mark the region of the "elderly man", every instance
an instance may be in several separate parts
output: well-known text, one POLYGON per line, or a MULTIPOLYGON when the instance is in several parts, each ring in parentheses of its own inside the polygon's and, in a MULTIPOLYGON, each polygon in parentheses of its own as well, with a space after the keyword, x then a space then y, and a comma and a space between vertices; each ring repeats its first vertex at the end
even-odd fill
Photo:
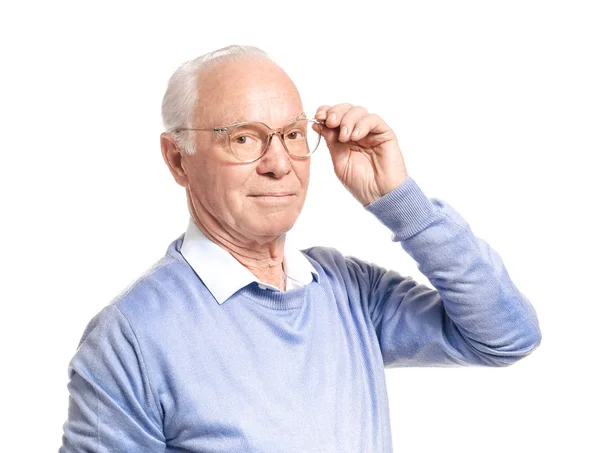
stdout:
POLYGON ((541 335, 535 310, 511 280, 499 255, 484 241, 474 236, 465 220, 444 200, 427 198, 407 172, 394 132, 380 117, 350 103, 319 107, 313 120, 304 110, 298 91, 286 73, 263 52, 253 47, 230 46, 183 64, 171 78, 162 105, 166 131, 161 136, 162 155, 175 181, 186 189, 190 218, 187 231, 169 245, 165 255, 131 286, 97 314, 85 329, 78 350, 69 365, 69 411, 59 452, 117 452, 388 453, 392 448, 384 367, 415 366, 509 366, 529 354, 540 344, 541 335), (285 239, 302 209, 308 187, 310 158, 322 136, 329 150, 336 175, 351 194, 393 233, 392 237, 414 258, 436 289, 326 246, 295 250, 285 239))

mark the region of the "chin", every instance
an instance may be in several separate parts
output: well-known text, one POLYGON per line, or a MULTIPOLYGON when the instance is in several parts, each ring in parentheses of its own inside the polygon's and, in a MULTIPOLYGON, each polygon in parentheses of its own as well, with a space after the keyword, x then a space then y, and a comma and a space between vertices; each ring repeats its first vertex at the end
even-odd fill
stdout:
POLYGON ((253 222, 252 225, 248 225, 248 230, 252 231, 257 236, 276 236, 287 233, 294 225, 297 217, 290 218, 288 214, 284 219, 283 216, 270 215, 272 216, 267 215, 253 222))

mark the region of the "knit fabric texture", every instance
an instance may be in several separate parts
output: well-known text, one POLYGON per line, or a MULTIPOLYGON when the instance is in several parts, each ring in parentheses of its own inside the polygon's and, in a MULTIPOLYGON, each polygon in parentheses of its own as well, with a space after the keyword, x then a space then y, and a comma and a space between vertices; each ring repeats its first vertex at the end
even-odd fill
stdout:
POLYGON ((411 176, 398 187, 365 208, 392 232, 392 237, 416 262, 434 288, 399 273, 321 245, 302 250, 318 273, 310 284, 281 292, 261 288, 253 281, 219 304, 180 253, 184 233, 171 243, 163 257, 90 320, 68 368, 69 409, 59 453, 158 452, 201 453, 392 453, 389 412, 384 367, 508 366, 530 354, 542 341, 535 308, 513 283, 498 253, 472 232, 467 222, 445 200, 427 197, 411 176))

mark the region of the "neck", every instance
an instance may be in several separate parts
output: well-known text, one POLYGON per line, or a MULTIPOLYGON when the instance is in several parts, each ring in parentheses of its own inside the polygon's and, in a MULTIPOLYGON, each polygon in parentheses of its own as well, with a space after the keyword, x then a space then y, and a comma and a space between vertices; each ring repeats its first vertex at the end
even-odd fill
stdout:
POLYGON ((269 241, 262 242, 249 240, 233 232, 228 231, 220 226, 215 219, 209 219, 203 223, 192 210, 192 219, 200 230, 212 241, 224 249, 261 281, 275 286, 284 291, 286 279, 283 266, 283 260, 285 240, 285 233, 269 241))

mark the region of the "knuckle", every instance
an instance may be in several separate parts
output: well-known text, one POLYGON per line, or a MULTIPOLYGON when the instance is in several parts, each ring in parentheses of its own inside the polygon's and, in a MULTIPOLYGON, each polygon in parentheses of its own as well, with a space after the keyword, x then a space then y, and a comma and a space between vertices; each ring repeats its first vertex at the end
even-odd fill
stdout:
POLYGON ((353 110, 353 115, 356 119, 358 121, 363 121, 364 119, 369 117, 367 110, 363 107, 355 107, 353 110))
POLYGON ((329 108, 329 106, 323 105, 319 107, 315 113, 315 116, 327 115, 326 114, 329 108))
POLYGON ((340 123, 340 126, 343 127, 349 127, 354 124, 354 123, 351 118, 348 118, 347 115, 343 117, 340 123))
POLYGON ((352 104, 346 103, 339 103, 341 104, 336 104, 333 108, 332 106, 332 110, 339 111, 344 111, 348 110, 353 107, 352 104))

